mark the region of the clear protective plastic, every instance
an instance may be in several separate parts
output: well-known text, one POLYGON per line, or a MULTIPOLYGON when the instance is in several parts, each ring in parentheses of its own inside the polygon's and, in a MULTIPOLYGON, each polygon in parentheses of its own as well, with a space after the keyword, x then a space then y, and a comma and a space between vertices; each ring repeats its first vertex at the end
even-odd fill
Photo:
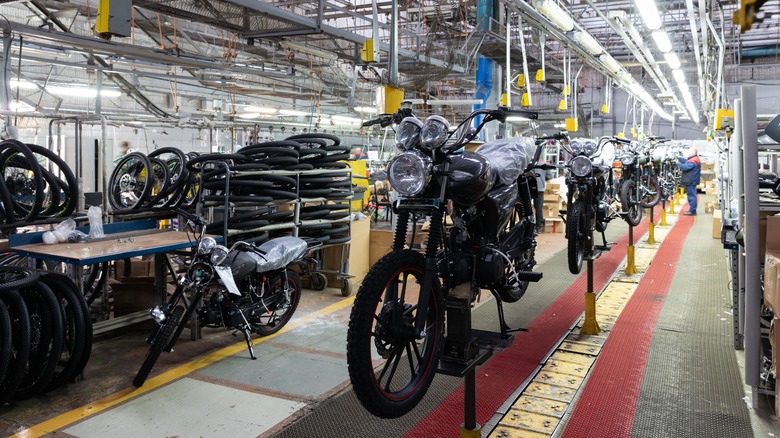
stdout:
POLYGON ((88 210, 87 214, 90 228, 88 234, 89 238, 101 238, 105 236, 103 229, 102 214, 102 209, 97 206, 91 206, 88 210))
POLYGON ((252 251, 247 253, 257 262, 257 272, 265 272, 283 268, 301 258, 308 251, 308 246, 306 242, 300 238, 289 236, 272 239, 259 246, 258 249, 263 255, 258 254, 252 251))
POLYGON ((513 137, 511 138, 501 139, 486 143, 479 147, 476 151, 488 160, 496 172, 498 180, 501 184, 508 185, 512 184, 528 167, 531 163, 536 147, 533 139, 528 137, 513 137))

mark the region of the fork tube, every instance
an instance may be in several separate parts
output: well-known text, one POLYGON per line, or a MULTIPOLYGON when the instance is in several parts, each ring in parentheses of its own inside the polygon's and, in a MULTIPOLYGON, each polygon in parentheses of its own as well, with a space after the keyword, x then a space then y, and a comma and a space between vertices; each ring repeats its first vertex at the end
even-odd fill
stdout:
MULTIPOLYGON (((202 297, 204 293, 204 287, 198 287, 183 315, 174 333, 164 351, 170 351, 173 347, 178 339, 187 323, 190 319, 195 309, 198 308, 202 297)), ((174 294, 171 299, 171 303, 175 303, 176 294, 174 294)), ((180 291, 183 296, 183 287, 180 291)))
POLYGON ((434 277, 437 276, 437 267, 436 258, 441 237, 443 221, 443 211, 440 209, 432 213, 431 218, 429 233, 425 256, 423 283, 420 292, 416 317, 415 324, 416 331, 418 335, 423 334, 430 301, 430 295, 429 291, 433 285, 434 277))

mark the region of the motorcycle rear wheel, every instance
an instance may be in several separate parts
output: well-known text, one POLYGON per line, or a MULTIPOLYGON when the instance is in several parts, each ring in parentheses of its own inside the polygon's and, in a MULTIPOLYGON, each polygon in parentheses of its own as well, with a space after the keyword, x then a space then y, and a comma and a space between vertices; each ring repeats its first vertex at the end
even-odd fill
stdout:
POLYGON ((280 310, 276 308, 284 300, 283 281, 282 275, 271 286, 272 291, 270 295, 266 300, 275 303, 273 311, 269 314, 261 315, 246 315, 253 331, 263 336, 267 336, 277 332, 283 328, 291 319, 300 301, 302 287, 299 276, 295 272, 287 270, 287 280, 288 286, 292 288, 289 300, 289 307, 280 310))
POLYGON ((659 187, 659 182, 657 177, 653 175, 646 175, 641 177, 643 195, 640 201, 641 208, 652 208, 660 202, 661 198, 661 191, 659 187))
POLYGON ((627 179, 621 186, 620 195, 622 210, 625 213, 624 218, 631 226, 637 226, 641 222, 642 216, 642 208, 638 199, 636 183, 633 179, 627 179))
POLYGON ((566 234, 568 253, 568 263, 569 269, 572 274, 579 274, 582 268, 582 264, 587 250, 586 246, 588 242, 588 227, 584 203, 580 200, 573 202, 567 213, 566 234))
POLYGON ((419 339, 414 334, 414 322, 418 309, 419 286, 424 280, 424 259, 422 255, 411 250, 396 250, 386 255, 375 264, 366 276, 357 294, 350 316, 347 337, 347 360, 350 379, 357 397, 365 408, 374 415, 383 418, 397 418, 411 411, 425 395, 436 372, 444 341, 444 303, 437 283, 424 293, 431 294, 425 324, 425 336, 419 339), (375 360, 384 358, 385 362, 375 369, 375 360))
POLYGON ((156 331, 150 342, 150 348, 146 356, 142 365, 133 381, 134 387, 141 387, 144 383, 161 353, 167 346, 174 331, 178 325, 184 312, 184 308, 180 306, 176 306, 168 317, 156 331))

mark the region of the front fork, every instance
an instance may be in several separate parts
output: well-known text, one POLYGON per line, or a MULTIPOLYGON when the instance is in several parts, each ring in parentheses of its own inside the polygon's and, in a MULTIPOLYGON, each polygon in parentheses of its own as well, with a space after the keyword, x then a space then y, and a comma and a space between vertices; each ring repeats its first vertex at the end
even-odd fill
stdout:
POLYGON ((431 294, 427 292, 433 287, 435 278, 438 276, 437 254, 442 235, 443 217, 444 213, 440 208, 432 213, 431 218, 429 233, 425 255, 424 264, 423 284, 421 286, 415 322, 415 330, 417 335, 423 339, 426 335, 426 326, 425 325, 430 302, 431 294))

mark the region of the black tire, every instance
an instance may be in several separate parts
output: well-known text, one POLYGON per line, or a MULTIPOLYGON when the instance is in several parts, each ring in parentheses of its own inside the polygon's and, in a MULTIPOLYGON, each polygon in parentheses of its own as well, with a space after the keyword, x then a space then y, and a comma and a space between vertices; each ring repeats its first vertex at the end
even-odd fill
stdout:
POLYGON ((4 291, 21 289, 33 285, 40 277, 39 272, 33 269, 20 266, 0 266, 0 292, 4 291))
POLYGON ((133 381, 134 387, 141 387, 144 383, 161 353, 167 346, 173 334, 181 319, 184 312, 184 308, 180 306, 176 306, 169 315, 156 332, 150 343, 150 347, 143 363, 133 381))
POLYGON ((582 264, 587 251, 589 231, 584 203, 577 199, 567 211, 566 230, 566 234, 568 254, 568 266, 571 273, 576 275, 580 273, 582 268, 582 264))
POLYGON ((50 213, 53 217, 66 217, 71 215, 77 206, 77 194, 78 182, 72 170, 61 157, 45 147, 33 144, 26 144, 34 154, 42 155, 53 163, 61 173, 66 187, 62 187, 63 191, 64 199, 61 199, 57 210, 50 213))
POLYGON ((318 291, 322 291, 327 287, 328 283, 327 276, 320 272, 311 272, 310 277, 310 285, 311 289, 318 291))
POLYGON ((30 351, 30 322, 26 305, 20 294, 14 290, 11 290, 0 293, 0 297, 5 303, 11 317, 12 342, 11 351, 11 355, 5 378, 0 383, 0 406, 7 402, 14 394, 25 374, 30 351))
POLYGON ((56 370, 57 365, 62 353, 64 331, 60 303, 50 288, 40 281, 20 292, 27 305, 31 328, 31 346, 26 372, 15 393, 13 398, 17 400, 25 399, 41 393, 49 383, 56 370))
POLYGON ((654 175, 643 175, 641 179, 643 189, 642 190, 643 193, 640 204, 642 208, 653 208, 661 201, 661 190, 659 186, 658 178, 654 175))
POLYGON ((48 392, 72 381, 81 371, 78 367, 84 354, 87 350, 86 344, 87 338, 87 324, 85 319, 89 318, 88 314, 84 316, 83 297, 73 289, 63 284, 50 274, 43 273, 40 282, 47 285, 54 293, 60 304, 60 310, 63 320, 63 335, 64 341, 63 348, 53 375, 42 392, 48 392))
POLYGON ((6 374, 11 357, 12 334, 11 323, 11 317, 5 304, 1 299, 0 301, 0 382, 3 382, 6 374))
POLYGON ((290 292, 289 301, 285 298, 285 293, 282 289, 284 278, 282 275, 277 276, 270 288, 271 293, 264 300, 266 303, 271 302, 273 310, 270 314, 247 315, 247 318, 253 331, 263 336, 267 336, 279 331, 289 322, 298 306, 300 301, 302 288, 299 276, 291 270, 287 270, 287 285, 293 289, 290 292))
POLYGON ((154 180, 151 162, 147 156, 138 152, 132 152, 121 158, 114 168, 109 183, 109 194, 108 198, 110 206, 116 211, 122 211, 135 210, 141 208, 149 197, 153 186, 154 180))
POLYGON ((340 290, 343 297, 347 297, 351 295, 353 289, 351 280, 348 278, 342 278, 341 282, 341 286, 340 290))
POLYGON ((439 290, 438 277, 430 290, 422 292, 430 294, 430 302, 426 317, 426 336, 420 340, 410 335, 393 337, 386 330, 395 319, 397 325, 391 329, 397 333, 413 333, 412 321, 416 315, 417 303, 405 294, 407 284, 414 284, 412 277, 421 285, 423 280, 424 257, 419 253, 409 250, 397 250, 389 253, 372 266, 361 285, 350 315, 347 337, 347 359, 350 378, 356 395, 364 407, 374 415, 383 418, 397 418, 411 411, 425 395, 436 373, 444 338, 444 303, 439 290), (374 358, 377 354, 386 360, 377 375, 374 369, 374 358), (394 382, 393 378, 400 378, 401 382, 394 382), (399 365, 403 365, 406 369, 398 370, 399 365), (390 292, 391 296, 385 297, 386 292, 390 292), (400 358, 406 352, 407 358, 400 358), (389 367, 394 369, 388 374, 389 367), (398 296, 399 289, 403 292, 398 296))
POLYGON ((30 178, 31 187, 34 191, 34 196, 29 204, 25 204, 14 195, 20 195, 8 189, 11 196, 16 214, 16 220, 21 222, 34 221, 39 213, 44 199, 44 182, 41 170, 36 157, 27 145, 17 140, 5 140, 0 143, 0 174, 3 180, 2 182, 7 185, 6 174, 7 165, 17 166, 32 173, 28 178, 30 178))
POLYGON ((638 199, 636 182, 632 179, 627 179, 621 185, 620 192, 621 208, 624 213, 624 219, 632 226, 637 226, 641 222, 642 216, 642 208, 638 199))
POLYGON ((169 183, 165 189, 152 198, 149 202, 149 206, 156 206, 171 207, 181 199, 181 191, 187 181, 189 181, 189 172, 186 167, 187 157, 181 150, 171 147, 164 147, 155 150, 148 155, 149 159, 160 157, 164 155, 172 155, 164 160, 169 173, 168 177, 169 183))

